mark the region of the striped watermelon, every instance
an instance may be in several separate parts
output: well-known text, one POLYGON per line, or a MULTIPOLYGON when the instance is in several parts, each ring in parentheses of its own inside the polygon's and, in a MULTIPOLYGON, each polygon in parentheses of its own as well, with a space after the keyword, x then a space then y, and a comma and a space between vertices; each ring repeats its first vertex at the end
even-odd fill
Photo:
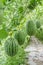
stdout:
POLYGON ((5 43, 5 53, 6 51, 7 55, 12 56, 16 55, 18 50, 18 44, 17 40, 12 38, 8 38, 5 43))
POLYGON ((19 30, 19 31, 16 32, 14 37, 16 37, 14 38, 18 41, 19 45, 22 45, 24 43, 25 39, 25 35, 24 31, 19 30))

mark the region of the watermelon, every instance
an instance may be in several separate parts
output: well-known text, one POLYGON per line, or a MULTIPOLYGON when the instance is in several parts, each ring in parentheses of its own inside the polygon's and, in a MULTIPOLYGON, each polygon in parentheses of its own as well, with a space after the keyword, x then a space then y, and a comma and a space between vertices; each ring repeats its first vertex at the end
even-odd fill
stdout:
POLYGON ((19 46, 18 47, 18 43, 16 39, 12 38, 8 38, 5 43, 5 51, 7 54, 7 55, 11 56, 15 56, 17 54, 19 46))
POLYGON ((26 28, 27 34, 31 36, 35 34, 36 30, 36 26, 34 22, 32 21, 28 21, 26 25, 26 28))
POLYGON ((24 43, 25 39, 25 35, 24 31, 20 30, 16 32, 14 37, 16 37, 14 38, 18 41, 19 45, 22 45, 24 43))

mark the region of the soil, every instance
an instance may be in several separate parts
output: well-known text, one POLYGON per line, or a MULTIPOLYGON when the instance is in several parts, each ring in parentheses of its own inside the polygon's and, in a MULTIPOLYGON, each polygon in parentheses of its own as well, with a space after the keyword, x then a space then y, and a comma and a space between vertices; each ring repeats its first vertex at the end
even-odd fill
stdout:
POLYGON ((30 40, 30 45, 27 46, 25 50, 27 54, 26 53, 27 60, 28 58, 27 65, 43 65, 43 46, 42 42, 38 40, 35 36, 32 36, 30 40))

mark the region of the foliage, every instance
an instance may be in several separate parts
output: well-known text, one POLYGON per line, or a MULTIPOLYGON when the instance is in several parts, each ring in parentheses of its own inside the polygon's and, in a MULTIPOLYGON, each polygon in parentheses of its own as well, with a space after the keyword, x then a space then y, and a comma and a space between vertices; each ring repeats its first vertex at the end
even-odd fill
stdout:
POLYGON ((32 10, 39 4, 37 3, 41 4, 41 0, 30 0, 30 3, 28 7, 31 11, 32 10))
POLYGON ((18 53, 14 56, 12 57, 5 54, 3 47, 2 46, 3 52, 0 48, 1 54, 0 53, 1 57, 0 58, 1 58, 0 63, 2 65, 15 65, 24 64, 25 63, 24 59, 25 61, 25 55, 24 48, 23 50, 20 46, 19 49, 18 53))
POLYGON ((29 46, 30 37, 28 34, 25 38, 24 44, 21 46, 24 50, 27 46, 28 44, 29 46))
MULTIPOLYGON (((24 63, 24 60, 26 60, 24 59, 25 57, 24 56, 25 56, 24 48, 30 43, 28 43, 29 42, 30 36, 29 35, 28 36, 26 31, 26 24, 28 20, 33 20, 31 22, 34 21, 34 24, 37 20, 40 21, 41 25, 43 25, 43 0, 0 0, 0 63, 1 65, 19 65, 19 64, 21 65, 22 63, 24 63), (22 35, 20 34, 20 36, 21 36, 20 39, 22 39, 23 41, 22 43, 24 42, 24 44, 20 45, 20 47, 24 47, 21 49, 21 48, 19 48, 19 50, 18 53, 15 56, 11 57, 6 54, 5 52, 5 49, 4 49, 4 43, 7 37, 12 36, 14 38, 14 36, 19 30, 22 30, 23 31, 23 34, 22 35), (25 43, 23 39, 24 39, 24 36, 25 36, 25 43), (20 58, 19 55, 21 55, 20 58), (23 38, 21 38, 22 36, 23 38), (24 34, 26 34, 24 35, 24 34), (27 39, 27 38, 29 38, 27 39)), ((42 30, 42 27, 40 28, 40 30, 37 30, 36 36, 38 36, 38 38, 40 38, 43 39, 42 35, 43 36, 43 31, 41 31, 42 30), (41 33, 39 34, 39 32, 41 33)), ((32 27, 29 28, 36 28, 33 26, 33 22, 32 25, 31 25, 32 27)), ((32 33, 34 31, 34 29, 32 30, 31 34, 34 34, 32 33)), ((9 46, 9 44, 8 45, 9 46)), ((30 25, 29 25, 30 26, 30 25)), ((11 41, 10 41, 11 42, 11 41)))
POLYGON ((19 50, 18 54, 14 57, 9 57, 8 56, 7 61, 5 65, 7 64, 8 65, 17 65, 25 63, 24 61, 25 59, 25 53, 23 49, 21 48, 19 48, 19 50))
POLYGON ((0 29, 0 40, 6 38, 8 35, 7 31, 3 28, 4 29, 0 29))
POLYGON ((37 30, 36 37, 40 39, 38 40, 42 40, 43 42, 43 29, 40 28, 37 30))

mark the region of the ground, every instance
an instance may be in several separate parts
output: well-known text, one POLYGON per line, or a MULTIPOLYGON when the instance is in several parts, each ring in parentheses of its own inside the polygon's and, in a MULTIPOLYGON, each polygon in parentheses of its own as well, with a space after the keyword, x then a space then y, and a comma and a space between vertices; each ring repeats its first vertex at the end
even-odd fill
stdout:
POLYGON ((43 46, 42 42, 38 40, 35 36, 32 36, 30 40, 30 45, 27 46, 25 50, 27 53, 26 58, 27 56, 27 65, 43 65, 43 46))

